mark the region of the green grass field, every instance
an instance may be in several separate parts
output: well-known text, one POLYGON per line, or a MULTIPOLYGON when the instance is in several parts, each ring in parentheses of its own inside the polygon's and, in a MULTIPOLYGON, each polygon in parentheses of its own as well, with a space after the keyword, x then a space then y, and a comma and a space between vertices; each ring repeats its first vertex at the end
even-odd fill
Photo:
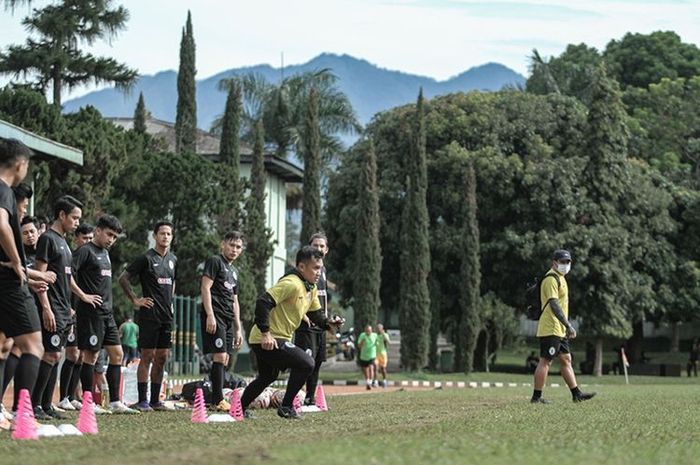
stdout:
MULTIPOLYGON (((573 404, 566 388, 549 388, 544 394, 555 404, 533 406, 528 403, 530 388, 455 389, 393 392, 329 397, 332 412, 321 414, 307 414, 305 420, 293 422, 280 419, 270 410, 258 413, 258 419, 239 423, 201 425, 189 423, 189 412, 155 413, 133 417, 98 417, 100 435, 95 437, 49 438, 38 441, 15 442, 5 432, 0 438, 0 464, 80 464, 85 463, 133 465, 146 464, 319 464, 323 463, 362 464, 529 464, 647 464, 700 463, 700 431, 697 379, 634 378, 631 386, 619 385, 620 379, 608 377, 605 384, 594 378, 583 380, 600 394, 588 403, 573 404)), ((529 377, 509 375, 510 381, 529 382, 529 377)), ((484 375, 483 379, 497 381, 496 377, 484 375)))

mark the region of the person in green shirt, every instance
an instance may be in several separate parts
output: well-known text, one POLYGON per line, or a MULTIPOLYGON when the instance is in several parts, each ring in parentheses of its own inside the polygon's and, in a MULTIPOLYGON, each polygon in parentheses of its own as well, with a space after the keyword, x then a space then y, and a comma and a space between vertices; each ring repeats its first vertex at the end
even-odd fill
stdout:
POLYGON ((372 325, 367 325, 364 330, 364 332, 359 335, 358 342, 359 354, 358 363, 362 370, 366 383, 366 387, 369 391, 372 387, 372 381, 374 377, 374 367, 377 354, 377 334, 372 331, 372 325))
POLYGON ((388 358, 387 345, 391 343, 389 336, 385 331, 383 326, 380 322, 377 326, 377 346, 376 367, 375 369, 373 386, 378 386, 377 379, 378 374, 377 371, 381 372, 382 378, 382 387, 387 388, 387 372, 388 358))
POLYGON ((138 325, 134 322, 132 317, 128 317, 126 321, 119 327, 119 335, 120 337, 124 355, 123 360, 123 365, 127 366, 130 361, 138 358, 138 345, 137 343, 139 331, 138 325))

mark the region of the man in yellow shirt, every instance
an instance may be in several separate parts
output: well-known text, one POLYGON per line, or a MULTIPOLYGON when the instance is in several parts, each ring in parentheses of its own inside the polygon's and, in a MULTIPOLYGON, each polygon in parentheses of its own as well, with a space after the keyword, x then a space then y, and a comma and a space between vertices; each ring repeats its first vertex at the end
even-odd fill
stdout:
POLYGON ((576 331, 569 321, 569 305, 568 286, 564 276, 570 271, 572 261, 570 252, 566 250, 555 250, 551 268, 540 282, 540 303, 542 311, 538 325, 537 333, 540 343, 540 359, 534 375, 534 389, 531 403, 550 403, 542 397, 542 391, 545 385, 550 366, 554 358, 558 356, 561 366, 561 374, 570 390, 574 402, 578 402, 588 400, 595 396, 595 393, 584 393, 578 387, 572 364, 569 341, 576 338, 576 331))
POLYGON ((315 367, 314 359, 306 352, 292 343, 292 337, 305 315, 317 326, 324 329, 339 325, 343 322, 338 318, 328 319, 322 310, 319 300, 316 285, 323 268, 323 252, 314 247, 305 246, 296 254, 296 268, 282 277, 274 286, 258 297, 255 312, 255 323, 250 333, 249 343, 258 361, 258 376, 246 388, 241 398, 241 405, 247 417, 247 407, 266 387, 276 380, 281 370, 291 369, 285 395, 277 412, 279 416, 289 419, 297 419, 301 418, 293 407, 293 400, 315 367))

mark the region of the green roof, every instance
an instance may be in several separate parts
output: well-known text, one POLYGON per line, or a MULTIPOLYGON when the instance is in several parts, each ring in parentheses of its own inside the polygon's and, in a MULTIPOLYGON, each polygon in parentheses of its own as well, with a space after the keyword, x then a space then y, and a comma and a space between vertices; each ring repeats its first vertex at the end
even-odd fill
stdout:
POLYGON ((0 137, 8 139, 13 138, 21 141, 36 153, 36 158, 40 160, 47 160, 55 158, 83 166, 83 152, 77 149, 38 135, 0 119, 0 137))

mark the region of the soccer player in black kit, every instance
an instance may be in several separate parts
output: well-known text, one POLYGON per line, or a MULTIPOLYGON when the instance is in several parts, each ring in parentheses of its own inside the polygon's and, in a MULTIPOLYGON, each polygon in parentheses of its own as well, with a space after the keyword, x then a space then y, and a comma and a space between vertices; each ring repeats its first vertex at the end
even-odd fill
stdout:
POLYGON ((36 419, 67 418, 52 408, 52 400, 57 378, 57 365, 70 329, 72 301, 71 283, 72 273, 72 253, 65 238, 66 234, 73 233, 78 226, 82 215, 83 204, 71 196, 63 196, 57 200, 54 209, 54 222, 39 239, 36 250, 35 269, 40 272, 51 271, 57 276, 55 282, 49 285, 48 292, 37 294, 38 306, 42 324, 42 333, 44 352, 32 398, 36 419))
MULTIPOLYGON (((116 323, 114 319, 112 304, 112 269, 108 250, 116 241, 123 228, 116 217, 106 214, 98 219, 92 241, 77 249, 73 254, 74 292, 79 298, 76 309, 77 313, 78 347, 83 352, 83 361, 80 378, 83 392, 92 391, 95 364, 100 350, 104 347, 108 353, 109 361, 106 376, 110 394, 110 403, 107 411, 114 413, 140 413, 125 405, 120 399, 121 368, 123 353, 116 323)), ((95 404, 96 413, 102 413, 101 409, 95 404)))
POLYGON ((228 363, 230 354, 242 344, 242 338, 238 297, 238 271, 232 264, 242 253, 244 246, 243 242, 244 238, 240 232, 234 231, 226 234, 221 242, 221 253, 211 256, 205 263, 201 283, 202 311, 201 315, 202 323, 204 352, 213 354, 213 363, 210 375, 212 386, 212 405, 219 411, 229 411, 230 405, 223 397, 223 387, 225 368, 228 363))
MULTIPOLYGON (((309 376, 306 382, 306 395, 304 405, 315 405, 315 394, 321 365, 326 359, 326 330, 315 325, 305 315, 299 327, 295 332, 294 339, 295 346, 307 351, 311 351, 311 355, 314 360, 314 369, 309 376)), ((324 265, 321 270, 321 273, 316 285, 318 297, 323 315, 328 317, 327 306, 328 302, 327 291, 326 270, 324 265)), ((317 232, 312 235, 308 244, 322 252, 324 259, 328 252, 328 241, 326 235, 322 232, 317 232)))
POLYGON ((155 246, 134 260, 126 269, 119 278, 120 285, 132 303, 139 308, 136 320, 139 327, 139 349, 141 353, 141 361, 138 368, 138 403, 132 407, 143 412, 154 410, 169 410, 159 399, 165 364, 168 358, 172 344, 173 313, 172 306, 176 277, 177 257, 169 251, 173 236, 173 224, 164 220, 155 224, 153 231, 155 246), (143 297, 137 297, 131 287, 130 280, 139 278, 143 297), (150 403, 147 399, 147 393, 149 372, 150 370, 150 403))
MULTIPOLYGON (((0 267, 0 330, 3 336, 14 338, 14 343, 22 353, 14 376, 15 406, 21 389, 27 389, 31 394, 35 384, 43 350, 39 317, 33 298, 28 289, 26 266, 21 237, 18 211, 12 187, 18 185, 26 176, 30 159, 34 152, 18 140, 0 138, 0 261, 7 264, 0 267)), ((0 366, 0 377, 4 372, 4 366, 0 366)))

